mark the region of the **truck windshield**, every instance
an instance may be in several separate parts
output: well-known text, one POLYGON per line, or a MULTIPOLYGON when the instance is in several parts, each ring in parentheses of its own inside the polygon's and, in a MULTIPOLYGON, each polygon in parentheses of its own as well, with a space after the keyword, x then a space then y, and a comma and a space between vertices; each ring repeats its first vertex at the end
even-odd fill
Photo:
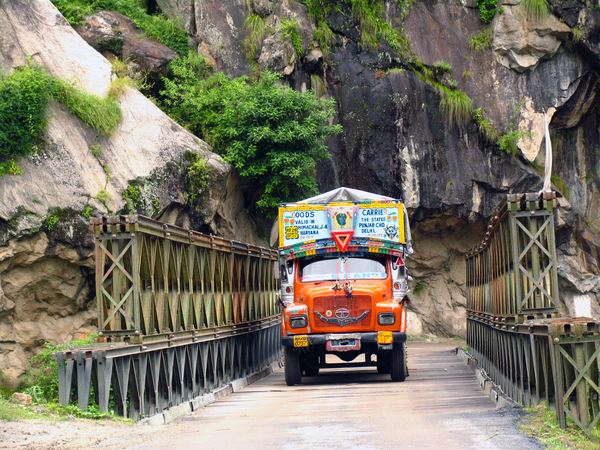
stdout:
POLYGON ((299 266, 299 273, 300 281, 304 282, 345 279, 385 279, 387 276, 387 270, 385 257, 367 256, 340 256, 338 257, 317 257, 301 260, 299 266))

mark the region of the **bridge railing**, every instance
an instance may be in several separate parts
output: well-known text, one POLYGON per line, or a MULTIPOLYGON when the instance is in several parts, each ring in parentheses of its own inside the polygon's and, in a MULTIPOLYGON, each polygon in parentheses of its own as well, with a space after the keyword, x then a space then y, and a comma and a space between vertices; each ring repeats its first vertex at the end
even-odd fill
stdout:
POLYGON ((497 385, 512 399, 528 407, 544 402, 554 406, 562 427, 566 427, 567 415, 589 435, 600 418, 598 375, 599 370, 598 357, 600 350, 600 323, 589 318, 560 318, 553 212, 556 205, 555 193, 542 194, 512 194, 502 201, 492 216, 484 241, 467 254, 467 342, 470 352, 497 385))
POLYGON ((96 244, 96 290, 98 306, 99 336, 95 345, 54 354, 59 366, 59 401, 67 405, 75 397, 80 408, 86 409, 91 401, 97 404, 101 412, 113 409, 124 416, 137 417, 153 414, 180 403, 194 399, 235 379, 257 371, 281 356, 279 319, 273 261, 278 257, 276 251, 202 234, 136 215, 93 218, 90 223, 96 244))

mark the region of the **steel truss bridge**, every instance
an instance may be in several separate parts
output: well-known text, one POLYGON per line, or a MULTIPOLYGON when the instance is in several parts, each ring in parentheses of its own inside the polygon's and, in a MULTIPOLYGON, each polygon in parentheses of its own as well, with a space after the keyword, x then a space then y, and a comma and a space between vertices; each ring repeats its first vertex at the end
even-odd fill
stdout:
POLYGON ((509 397, 526 406, 532 406, 544 402, 554 407, 562 428, 566 427, 568 417, 589 435, 600 418, 598 375, 599 371, 598 358, 600 351, 600 323, 589 318, 565 318, 560 316, 554 227, 555 193, 537 194, 512 194, 507 196, 494 211, 483 242, 471 250, 467 256, 467 343, 471 354, 492 379, 509 397))
POLYGON ((281 357, 279 308, 277 304, 273 261, 278 257, 276 251, 190 231, 141 216, 131 215, 91 219, 91 229, 95 236, 96 258, 96 290, 98 306, 99 336, 96 344, 53 354, 59 369, 59 401, 66 405, 75 397, 80 408, 85 410, 92 401, 101 411, 113 410, 118 414, 136 419, 154 414, 212 391, 236 379, 258 371, 281 357))
MULTIPOLYGON (((277 302, 273 261, 278 257, 276 251, 213 237, 135 215, 95 218, 90 221, 96 244, 96 289, 98 305, 99 337, 96 344, 54 354, 59 367, 59 400, 64 405, 76 398, 79 407, 85 410, 92 401, 102 412, 112 409, 118 414, 135 419, 154 414, 207 393, 236 379, 258 371, 281 357, 279 308, 277 302)), ((471 354, 505 394, 526 407, 544 402, 554 407, 563 428, 569 417, 588 434, 600 419, 599 386, 600 323, 588 318, 565 318, 560 316, 554 229, 555 194, 509 194, 493 212, 484 241, 467 254, 467 343, 471 354)))

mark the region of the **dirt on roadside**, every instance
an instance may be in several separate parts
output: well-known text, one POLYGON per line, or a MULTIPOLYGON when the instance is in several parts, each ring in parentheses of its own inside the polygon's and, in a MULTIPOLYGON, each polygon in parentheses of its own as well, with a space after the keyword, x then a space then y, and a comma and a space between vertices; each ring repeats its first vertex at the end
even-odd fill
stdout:
POLYGON ((27 419, 19 422, 0 422, 0 449, 47 450, 76 450, 93 448, 102 449, 117 449, 134 446, 142 448, 145 441, 152 439, 159 433, 165 432, 171 426, 167 425, 158 426, 129 424, 106 420, 72 419, 60 421, 36 420, 27 419))

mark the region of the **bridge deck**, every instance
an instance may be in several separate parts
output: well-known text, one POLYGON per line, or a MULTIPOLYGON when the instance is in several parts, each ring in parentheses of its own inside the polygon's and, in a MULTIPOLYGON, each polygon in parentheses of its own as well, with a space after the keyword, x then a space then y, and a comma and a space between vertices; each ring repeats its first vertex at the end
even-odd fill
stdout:
POLYGON ((511 410, 496 410, 494 405, 482 391, 471 371, 452 351, 457 343, 408 342, 410 376, 405 383, 392 383, 387 375, 379 375, 372 369, 325 370, 317 377, 306 377, 300 386, 286 387, 282 369, 234 394, 177 421, 155 434, 153 440, 144 442, 139 448, 167 450, 190 448, 197 444, 209 449, 250 449, 281 448, 290 450, 325 449, 424 449, 433 448, 456 449, 474 448, 493 449, 521 448, 534 449, 544 447, 518 432, 516 424, 519 413, 511 410))

